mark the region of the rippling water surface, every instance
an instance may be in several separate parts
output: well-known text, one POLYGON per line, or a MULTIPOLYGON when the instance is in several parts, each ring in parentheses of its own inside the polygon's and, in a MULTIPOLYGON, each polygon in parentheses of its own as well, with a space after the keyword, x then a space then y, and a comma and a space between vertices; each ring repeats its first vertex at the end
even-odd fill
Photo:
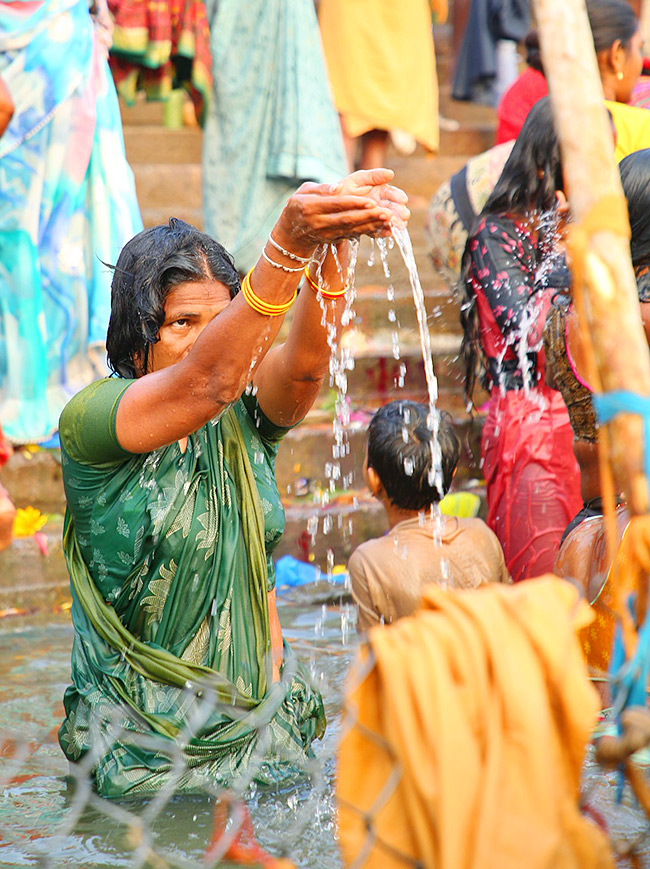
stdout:
MULTIPOLYGON (((213 833, 213 802, 206 796, 174 797, 150 824, 155 853, 167 855, 166 862, 134 856, 139 834, 132 824, 134 816, 147 816, 147 803, 141 800, 112 803, 96 800, 97 806, 87 806, 70 829, 70 819, 78 812, 73 791, 66 778, 68 766, 55 738, 62 716, 62 696, 69 679, 73 630, 68 620, 61 619, 14 630, 8 621, 0 634, 0 784, 11 774, 12 780, 0 793, 0 866, 77 867, 198 866, 213 833)), ((274 855, 286 855, 299 866, 332 869, 341 865, 336 846, 332 780, 343 680, 355 646, 354 634, 344 642, 341 630, 341 606, 316 601, 295 603, 279 600, 280 615, 286 636, 294 641, 300 658, 311 668, 322 689, 327 708, 329 727, 323 740, 315 744, 316 758, 311 778, 280 789, 254 789, 248 801, 257 837, 274 855)))

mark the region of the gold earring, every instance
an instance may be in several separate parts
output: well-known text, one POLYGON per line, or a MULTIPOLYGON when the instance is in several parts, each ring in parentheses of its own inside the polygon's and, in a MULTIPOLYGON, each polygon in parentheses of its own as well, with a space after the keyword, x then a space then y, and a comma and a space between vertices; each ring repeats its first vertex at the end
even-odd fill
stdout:
POLYGON ((616 74, 616 77, 619 81, 623 79, 624 76, 622 71, 619 70, 616 74))

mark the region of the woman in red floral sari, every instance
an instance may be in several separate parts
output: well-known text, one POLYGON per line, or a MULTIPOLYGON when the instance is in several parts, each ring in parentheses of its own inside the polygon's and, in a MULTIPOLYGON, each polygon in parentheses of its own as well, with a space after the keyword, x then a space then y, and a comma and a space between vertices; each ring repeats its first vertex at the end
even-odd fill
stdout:
POLYGON ((551 571, 564 529, 580 507, 579 471, 572 449, 572 433, 566 408, 559 393, 545 384, 542 336, 546 314, 554 292, 568 285, 568 271, 556 247, 566 210, 560 157, 548 99, 543 99, 532 109, 465 249, 462 279, 468 300, 462 314, 465 333, 463 347, 466 365, 466 397, 470 403, 475 377, 481 367, 484 383, 490 393, 489 408, 482 435, 482 461, 487 486, 488 524, 499 537, 511 577, 516 581, 551 571))

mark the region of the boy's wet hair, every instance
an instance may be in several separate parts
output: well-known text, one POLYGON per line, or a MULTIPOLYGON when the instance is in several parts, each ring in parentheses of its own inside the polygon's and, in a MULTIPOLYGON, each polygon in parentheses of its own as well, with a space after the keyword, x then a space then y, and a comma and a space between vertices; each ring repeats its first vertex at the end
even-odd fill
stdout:
MULTIPOLYGON (((432 473, 431 432, 427 423, 428 409, 425 405, 410 400, 398 400, 390 403, 379 409, 370 420, 367 438, 368 466, 376 472, 391 503, 404 510, 423 510, 440 501, 441 496, 432 473)), ((442 496, 448 492, 460 455, 460 443, 451 423, 451 417, 446 413, 440 415, 438 437, 441 450, 442 496)))
POLYGON ((149 350, 159 339, 159 331, 164 322, 166 297, 178 285, 187 282, 213 279, 227 285, 232 299, 240 290, 239 276, 231 256, 219 242, 180 219, 171 218, 169 224, 146 229, 134 237, 124 246, 113 269, 111 312, 107 337, 107 354, 110 368, 121 377, 132 378, 148 372, 149 350))

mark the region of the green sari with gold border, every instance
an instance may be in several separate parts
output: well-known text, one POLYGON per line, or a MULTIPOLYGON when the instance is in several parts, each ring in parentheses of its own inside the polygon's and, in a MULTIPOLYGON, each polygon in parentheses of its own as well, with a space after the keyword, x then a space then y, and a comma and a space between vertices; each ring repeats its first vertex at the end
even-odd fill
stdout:
POLYGON ((122 450, 115 435, 115 415, 121 397, 132 381, 111 378, 89 385, 70 402, 60 420, 64 486, 68 505, 64 530, 64 549, 71 580, 75 634, 72 656, 72 685, 64 692, 65 719, 59 731, 60 746, 72 762, 84 758, 94 772, 97 790, 106 797, 151 793, 165 787, 188 791, 277 779, 306 765, 312 740, 323 733, 325 722, 322 699, 286 645, 281 682, 271 684, 271 648, 267 594, 274 581, 271 554, 285 526, 274 474, 274 458, 283 432, 264 417, 253 396, 244 396, 233 407, 189 437, 185 452, 176 444, 138 456, 122 450))

